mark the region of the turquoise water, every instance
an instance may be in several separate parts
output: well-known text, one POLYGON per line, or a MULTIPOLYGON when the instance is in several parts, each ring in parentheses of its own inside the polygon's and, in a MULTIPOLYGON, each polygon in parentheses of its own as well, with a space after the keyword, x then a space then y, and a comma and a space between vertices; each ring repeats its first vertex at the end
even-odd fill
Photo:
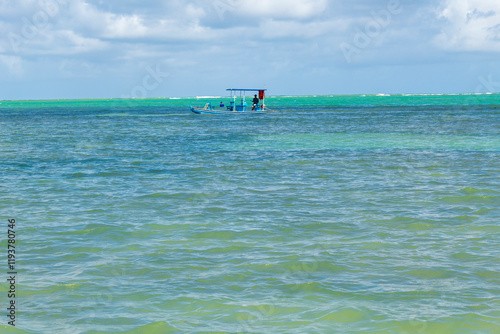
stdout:
MULTIPOLYGON (((500 333, 500 95, 415 96, 369 96, 269 97, 265 103, 276 112, 263 115, 196 115, 189 112, 188 105, 202 105, 209 100, 191 99, 52 101, 0 101, 0 209, 5 231, 1 247, 6 251, 7 218, 17 219, 18 272, 16 330, 8 326, 4 310, 0 326, 3 333, 500 333)), ((6 255, 0 287, 0 308, 8 307, 6 255)))

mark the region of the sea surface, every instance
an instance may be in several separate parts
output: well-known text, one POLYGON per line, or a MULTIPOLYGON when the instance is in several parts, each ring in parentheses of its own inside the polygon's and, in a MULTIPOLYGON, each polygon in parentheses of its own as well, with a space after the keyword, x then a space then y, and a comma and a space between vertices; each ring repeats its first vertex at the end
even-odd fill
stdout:
POLYGON ((0 101, 0 216, 1 222, 0 333, 342 333, 500 333, 500 94, 486 95, 308 96, 270 96, 265 104, 274 111, 263 115, 195 115, 189 111, 189 104, 202 106, 211 99, 182 99, 45 101, 0 101), (8 219, 16 219, 16 327, 8 326, 9 289, 7 261, 8 219))

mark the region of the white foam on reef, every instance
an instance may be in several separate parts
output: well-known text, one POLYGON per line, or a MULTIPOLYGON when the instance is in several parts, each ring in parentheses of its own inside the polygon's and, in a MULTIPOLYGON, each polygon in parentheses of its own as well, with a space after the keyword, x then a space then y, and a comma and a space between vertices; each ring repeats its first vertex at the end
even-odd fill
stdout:
POLYGON ((404 93, 400 95, 403 96, 439 96, 456 95, 461 95, 459 94, 451 94, 433 93, 404 93))
POLYGON ((485 93, 402 93, 401 96, 462 96, 481 95, 492 95, 497 93, 487 92, 483 92, 485 93))
POLYGON ((197 99, 217 99, 222 98, 221 96, 196 96, 197 99))

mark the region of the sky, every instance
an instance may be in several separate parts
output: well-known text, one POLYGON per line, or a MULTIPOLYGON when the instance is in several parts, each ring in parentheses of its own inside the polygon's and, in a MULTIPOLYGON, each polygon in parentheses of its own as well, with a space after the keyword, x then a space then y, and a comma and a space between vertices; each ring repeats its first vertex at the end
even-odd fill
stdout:
POLYGON ((500 0, 208 0, 0 0, 0 100, 31 99, 133 98, 224 96, 226 88, 268 88, 268 95, 294 95, 438 93, 500 93, 500 0))

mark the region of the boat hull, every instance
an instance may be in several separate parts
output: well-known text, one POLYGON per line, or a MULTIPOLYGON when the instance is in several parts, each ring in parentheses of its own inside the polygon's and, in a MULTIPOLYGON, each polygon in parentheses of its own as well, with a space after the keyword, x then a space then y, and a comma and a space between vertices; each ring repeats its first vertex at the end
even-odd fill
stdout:
POLYGON ((223 110, 207 109, 190 106, 191 111, 196 114, 211 114, 216 115, 223 114, 227 115, 228 114, 265 114, 267 110, 263 110, 245 111, 235 111, 223 110))

